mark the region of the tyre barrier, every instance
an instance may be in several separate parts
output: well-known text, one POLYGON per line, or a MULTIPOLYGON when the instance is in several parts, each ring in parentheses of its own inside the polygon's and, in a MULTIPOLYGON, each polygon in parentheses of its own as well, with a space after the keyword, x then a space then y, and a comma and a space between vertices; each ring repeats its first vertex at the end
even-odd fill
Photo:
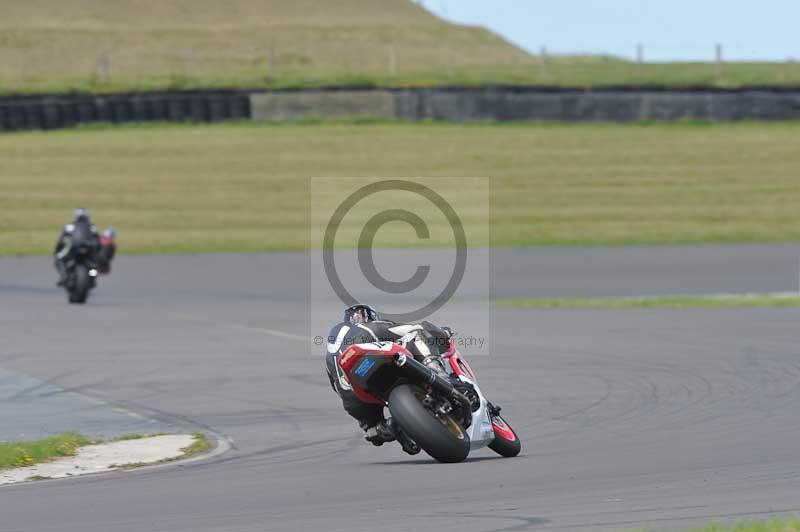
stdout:
POLYGON ((188 91, 184 92, 163 92, 108 95, 62 95, 0 98, 0 130, 11 131, 19 130, 64 128, 86 123, 119 123, 157 121, 194 122, 216 122, 230 120, 248 119, 250 115, 249 91, 188 91))
POLYGON ((314 89, 263 91, 229 90, 201 90, 104 95, 74 94, 0 98, 0 130, 52 129, 97 122, 114 123, 157 121, 192 122, 212 122, 247 119, 270 121, 288 121, 318 118, 364 118, 448 121, 509 121, 513 120, 622 122, 692 120, 725 121, 748 120, 783 120, 800 119, 800 88, 761 87, 744 89, 674 89, 646 87, 626 87, 589 90, 561 88, 492 86, 475 88, 455 87, 411 89, 389 89, 341 87, 314 89))

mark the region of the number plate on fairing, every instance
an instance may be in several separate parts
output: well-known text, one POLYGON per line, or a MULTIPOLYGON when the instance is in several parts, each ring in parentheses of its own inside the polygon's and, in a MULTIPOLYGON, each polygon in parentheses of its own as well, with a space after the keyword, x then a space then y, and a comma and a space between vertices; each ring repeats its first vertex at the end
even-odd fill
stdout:
POLYGON ((362 377, 366 376, 368 372, 375 364, 375 360, 370 358, 364 358, 354 370, 355 375, 362 377))

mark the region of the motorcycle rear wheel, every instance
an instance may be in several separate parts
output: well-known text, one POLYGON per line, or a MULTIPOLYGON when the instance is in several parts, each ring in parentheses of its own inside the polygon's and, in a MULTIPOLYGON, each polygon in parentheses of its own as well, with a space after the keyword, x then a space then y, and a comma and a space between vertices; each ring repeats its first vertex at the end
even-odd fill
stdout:
POLYGON ((426 453, 439 462, 450 463, 460 462, 467 458, 470 450, 470 439, 463 427, 449 415, 436 416, 421 403, 426 393, 416 385, 403 384, 394 388, 390 394, 388 408, 394 420, 426 453))

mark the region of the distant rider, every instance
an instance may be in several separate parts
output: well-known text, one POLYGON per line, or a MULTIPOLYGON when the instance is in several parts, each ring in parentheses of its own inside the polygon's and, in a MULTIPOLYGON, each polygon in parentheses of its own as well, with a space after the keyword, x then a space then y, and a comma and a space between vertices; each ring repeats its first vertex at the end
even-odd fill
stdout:
POLYGON ((441 355, 446 351, 452 332, 449 328, 440 328, 428 322, 422 322, 418 324, 400 324, 380 319, 380 315, 369 305, 358 304, 345 309, 342 322, 333 327, 327 339, 326 369, 332 386, 342 399, 344 409, 359 422, 360 427, 365 431, 365 438, 376 446, 395 440, 396 435, 391 423, 384 418, 382 405, 364 403, 357 398, 338 363, 338 355, 351 345, 387 341, 398 343, 405 346, 418 360, 444 377, 448 378, 441 355))
POLYGON ((72 222, 65 225, 56 245, 54 253, 54 262, 55 268, 59 275, 58 286, 64 286, 67 280, 68 274, 68 261, 72 259, 73 251, 79 244, 84 243, 88 244, 95 258, 101 247, 99 236, 96 227, 91 223, 89 210, 79 208, 74 211, 74 218, 72 222))
POLYGON ((112 262, 116 252, 116 240, 115 242, 116 232, 114 227, 106 227, 99 239, 100 247, 98 254, 98 262, 100 274, 108 274, 111 270, 111 262, 112 262))

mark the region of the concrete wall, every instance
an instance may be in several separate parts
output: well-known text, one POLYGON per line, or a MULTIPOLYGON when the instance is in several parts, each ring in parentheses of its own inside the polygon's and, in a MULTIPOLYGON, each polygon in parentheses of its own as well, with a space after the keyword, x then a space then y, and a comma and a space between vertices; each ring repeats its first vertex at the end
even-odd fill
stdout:
POLYGON ((497 89, 417 89, 393 90, 276 92, 251 95, 251 106, 256 120, 294 120, 312 117, 324 118, 357 117, 395 118, 406 120, 440 120, 445 121, 508 120, 607 121, 617 122, 690 119, 726 121, 731 120, 779 120, 800 118, 800 91, 753 90, 749 91, 690 91, 612 90, 592 91, 501 88, 497 89))
POLYGON ((357 91, 340 90, 342 91, 311 91, 254 93, 250 97, 251 116, 256 121, 278 121, 317 118, 373 118, 392 119, 396 118, 395 105, 395 98, 392 92, 383 90, 357 91))
POLYGON ((740 91, 656 91, 650 90, 556 91, 500 89, 496 90, 433 90, 399 91, 395 93, 397 117, 412 120, 428 119, 458 121, 481 120, 537 120, 626 122, 630 121, 694 119, 727 121, 732 120, 780 120, 800 118, 800 91, 774 91, 762 90, 740 91))
POLYGON ((120 123, 158 120, 207 122, 251 118, 257 120, 287 121, 314 118, 367 118, 452 121, 505 120, 612 121, 616 122, 691 119, 727 121, 734 120, 777 120, 800 119, 800 89, 704 90, 687 90, 683 91, 640 89, 582 91, 516 87, 486 88, 397 89, 273 91, 198 91, 105 95, 61 95, 0 98, 0 130, 64 128, 79 123, 102 122, 120 123))

